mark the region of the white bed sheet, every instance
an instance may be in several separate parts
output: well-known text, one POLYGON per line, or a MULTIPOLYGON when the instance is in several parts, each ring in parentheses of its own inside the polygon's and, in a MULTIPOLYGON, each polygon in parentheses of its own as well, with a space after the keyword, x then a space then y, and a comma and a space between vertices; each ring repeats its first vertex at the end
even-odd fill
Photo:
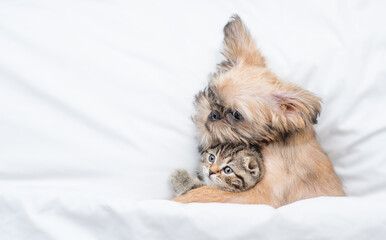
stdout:
POLYGON ((383 109, 386 103, 386 28, 385 1, 197 1, 191 2, 169 1, 55 1, 42 0, 38 1, 0 1, 0 239, 198 239, 255 239, 259 237, 266 239, 386 239, 386 217, 384 204, 386 197, 386 115, 383 109), (198 166, 194 128, 191 119, 193 95, 205 86, 208 74, 219 60, 223 27, 233 13, 238 13, 250 29, 273 71, 284 79, 297 83, 322 97, 324 104, 317 131, 322 146, 331 159, 349 197, 343 198, 321 198, 305 200, 277 209, 261 205, 210 204, 194 204, 184 205, 163 200, 172 197, 169 175, 176 168, 194 169, 198 166))
POLYGON ((75 239, 87 240, 92 239, 169 239, 225 239, 284 239, 383 239, 386 234, 386 210, 384 206, 385 198, 333 197, 322 197, 300 201, 275 209, 266 205, 220 204, 222 203, 199 204, 182 204, 164 200, 152 200, 134 201, 126 198, 89 195, 81 193, 48 192, 42 189, 44 196, 34 191, 14 191, 9 195, 4 193, 0 200, 2 217, 0 232, 3 239, 56 239, 60 240, 75 239))

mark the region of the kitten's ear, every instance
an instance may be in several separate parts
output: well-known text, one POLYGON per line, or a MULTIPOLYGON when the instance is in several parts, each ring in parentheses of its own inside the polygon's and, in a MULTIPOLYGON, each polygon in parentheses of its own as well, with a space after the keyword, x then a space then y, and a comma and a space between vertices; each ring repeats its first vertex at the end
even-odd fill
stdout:
POLYGON ((316 124, 321 108, 321 99, 315 96, 311 93, 305 90, 295 86, 291 86, 291 90, 280 92, 276 92, 272 94, 272 108, 277 115, 273 115, 272 123, 275 128, 279 130, 286 131, 292 131, 304 128, 308 124, 316 124))
POLYGON ((222 52, 226 59, 226 61, 224 61, 218 65, 219 71, 226 71, 238 64, 242 64, 258 66, 265 67, 265 60, 256 46, 254 41, 249 32, 238 15, 233 15, 229 21, 224 28, 224 38, 223 42, 224 48, 222 52))
POLYGON ((248 157, 244 157, 244 164, 246 169, 254 176, 258 176, 260 172, 259 165, 256 158, 249 156, 248 157))

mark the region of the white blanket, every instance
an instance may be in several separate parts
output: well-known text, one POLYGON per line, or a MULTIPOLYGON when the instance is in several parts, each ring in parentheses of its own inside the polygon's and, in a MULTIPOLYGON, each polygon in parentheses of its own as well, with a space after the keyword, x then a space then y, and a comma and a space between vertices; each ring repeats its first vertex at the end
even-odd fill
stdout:
POLYGON ((386 114, 384 110, 386 103, 386 1, 194 1, 76 1, 9 1, 0 1, 0 239, 300 239, 386 239, 386 114), (329 156, 348 196, 343 198, 326 197, 304 200, 276 209, 263 205, 213 204, 182 204, 166 201, 173 196, 169 179, 174 168, 185 168, 192 171, 199 165, 194 126, 191 120, 194 95, 207 83, 207 76, 221 59, 222 28, 233 13, 239 14, 249 28, 272 70, 283 79, 296 83, 320 96, 324 103, 320 119, 316 127, 321 145, 329 156))

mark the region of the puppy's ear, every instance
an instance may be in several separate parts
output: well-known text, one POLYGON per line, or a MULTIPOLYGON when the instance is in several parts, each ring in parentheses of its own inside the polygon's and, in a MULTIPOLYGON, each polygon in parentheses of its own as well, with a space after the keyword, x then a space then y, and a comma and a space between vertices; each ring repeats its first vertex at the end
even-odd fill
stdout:
POLYGON ((273 126, 282 131, 292 131, 304 128, 308 123, 315 124, 317 123, 317 118, 320 112, 321 108, 321 99, 315 96, 311 93, 303 89, 298 88, 292 91, 278 92, 274 92, 272 95, 272 101, 273 105, 272 107, 279 117, 277 118, 273 117, 273 126))
POLYGON ((224 28, 224 38, 223 42, 224 48, 222 52, 226 59, 226 61, 224 61, 218 65, 220 71, 226 71, 238 64, 242 64, 258 66, 265 67, 265 60, 256 46, 252 37, 247 29, 238 15, 233 15, 229 21, 224 28))

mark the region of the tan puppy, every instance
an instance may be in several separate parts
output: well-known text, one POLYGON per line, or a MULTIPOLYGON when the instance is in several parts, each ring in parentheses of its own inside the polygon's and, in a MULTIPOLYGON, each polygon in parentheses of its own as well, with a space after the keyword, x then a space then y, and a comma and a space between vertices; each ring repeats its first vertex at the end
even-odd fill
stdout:
POLYGON ((217 72, 212 75, 209 84, 204 90, 197 94, 195 103, 196 113, 193 119, 198 130, 200 142, 200 149, 204 151, 214 145, 227 142, 260 145, 262 154, 264 158, 266 172, 264 178, 253 188, 244 192, 234 193, 207 186, 191 190, 186 194, 173 199, 180 202, 224 202, 253 204, 258 203, 271 205, 277 207, 302 199, 320 196, 345 196, 340 182, 329 160, 317 142, 313 126, 321 109, 320 98, 294 84, 279 80, 266 66, 264 58, 259 51, 248 31, 238 16, 233 16, 231 20, 224 28, 224 47, 223 54, 227 60, 218 65, 217 72))

